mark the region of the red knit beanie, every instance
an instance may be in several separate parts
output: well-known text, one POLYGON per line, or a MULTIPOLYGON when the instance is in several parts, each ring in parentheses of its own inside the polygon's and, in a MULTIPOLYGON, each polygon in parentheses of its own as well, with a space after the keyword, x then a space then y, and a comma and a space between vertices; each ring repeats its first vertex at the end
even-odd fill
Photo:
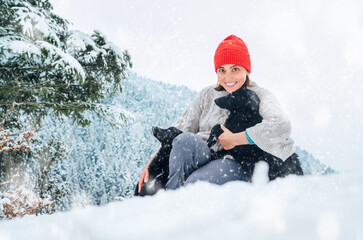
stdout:
POLYGON ((222 65, 227 64, 235 64, 239 65, 243 67, 250 73, 251 71, 251 65, 250 56, 246 45, 243 40, 238 37, 234 35, 230 35, 221 42, 216 50, 214 58, 215 70, 217 73, 217 68, 222 65))

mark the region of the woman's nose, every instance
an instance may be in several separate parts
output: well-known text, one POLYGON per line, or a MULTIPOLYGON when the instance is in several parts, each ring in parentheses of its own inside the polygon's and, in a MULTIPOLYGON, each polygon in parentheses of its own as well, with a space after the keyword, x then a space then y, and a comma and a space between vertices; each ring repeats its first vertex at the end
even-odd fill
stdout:
POLYGON ((230 71, 226 71, 225 76, 227 77, 231 77, 232 76, 232 72, 230 71))
POLYGON ((225 79, 227 80, 232 79, 232 74, 227 72, 225 75, 225 79))

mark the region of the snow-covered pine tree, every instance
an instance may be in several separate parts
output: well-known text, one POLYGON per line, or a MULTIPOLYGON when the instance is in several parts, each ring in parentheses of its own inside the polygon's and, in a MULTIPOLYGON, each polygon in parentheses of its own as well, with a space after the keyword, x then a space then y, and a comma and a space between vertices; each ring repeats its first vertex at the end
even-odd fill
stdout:
MULTIPOLYGON (((16 182, 11 174, 15 172, 11 168, 25 164, 36 155, 48 156, 46 161, 36 163, 41 171, 38 183, 43 186, 45 175, 50 169, 50 165, 66 157, 63 153, 58 152, 63 143, 54 138, 46 145, 26 153, 31 147, 27 142, 42 126, 42 120, 49 116, 59 119, 70 118, 75 123, 81 126, 88 126, 91 122, 88 112, 94 113, 109 123, 112 127, 119 127, 126 123, 127 118, 122 112, 114 110, 112 105, 107 104, 105 100, 122 91, 121 81, 127 79, 132 63, 128 51, 123 51, 106 39, 104 35, 97 31, 90 35, 77 31, 69 31, 68 26, 68 21, 52 12, 53 8, 48 0, 0 0, 0 167, 0 190, 7 186, 3 181, 12 178, 10 182, 16 182), (28 130, 34 128, 36 132, 28 130)), ((46 187, 51 187, 48 182, 46 187)), ((27 169, 23 165, 22 170, 27 169)), ((50 188, 49 192, 55 191, 50 188)))
MULTIPOLYGON (((64 115, 71 118, 78 124, 86 127, 90 122, 83 113, 88 110, 93 111, 113 125, 118 127, 121 123, 108 118, 108 105, 102 104, 102 100, 122 90, 120 82, 127 78, 129 69, 132 65, 128 51, 122 51, 106 39, 104 35, 97 31, 90 36, 81 32, 68 30, 68 22, 62 18, 52 13, 52 7, 48 0, 35 1, 29 0, 1 0, 0 20, 0 112, 2 116, 15 104, 15 107, 4 123, 5 127, 18 127, 23 115, 27 116, 33 125, 40 126, 43 117, 51 114, 58 116, 64 115)), ((120 114, 118 119, 125 120, 125 116, 120 114)))

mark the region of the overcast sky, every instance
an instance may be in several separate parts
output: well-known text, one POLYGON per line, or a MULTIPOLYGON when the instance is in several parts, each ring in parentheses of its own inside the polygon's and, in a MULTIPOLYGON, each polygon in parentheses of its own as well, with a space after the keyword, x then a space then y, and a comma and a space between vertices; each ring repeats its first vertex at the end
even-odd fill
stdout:
POLYGON ((363 86, 363 1, 357 0, 328 1, 316 0, 284 0, 239 1, 186 0, 130 1, 108 0, 99 1, 89 0, 51 0, 55 12, 74 24, 70 27, 90 34, 95 29, 99 30, 122 49, 128 49, 131 54, 134 66, 133 70, 152 79, 179 85, 186 85, 192 89, 199 90, 217 81, 213 63, 214 52, 219 43, 230 34, 235 34, 245 41, 250 51, 252 64, 251 78, 261 86, 267 88, 275 94, 290 118, 293 128, 293 137, 296 143, 327 164, 340 169, 362 166, 363 156, 362 138, 363 122, 362 98, 363 86))

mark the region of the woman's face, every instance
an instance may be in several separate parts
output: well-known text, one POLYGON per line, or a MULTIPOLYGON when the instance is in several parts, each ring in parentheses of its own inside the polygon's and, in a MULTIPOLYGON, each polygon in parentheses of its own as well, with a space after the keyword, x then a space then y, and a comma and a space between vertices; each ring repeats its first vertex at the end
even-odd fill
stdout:
POLYGON ((217 68, 217 72, 218 80, 219 84, 229 93, 231 93, 239 89, 244 84, 246 80, 246 76, 249 74, 246 69, 238 65, 232 64, 227 64, 221 66, 217 68))

